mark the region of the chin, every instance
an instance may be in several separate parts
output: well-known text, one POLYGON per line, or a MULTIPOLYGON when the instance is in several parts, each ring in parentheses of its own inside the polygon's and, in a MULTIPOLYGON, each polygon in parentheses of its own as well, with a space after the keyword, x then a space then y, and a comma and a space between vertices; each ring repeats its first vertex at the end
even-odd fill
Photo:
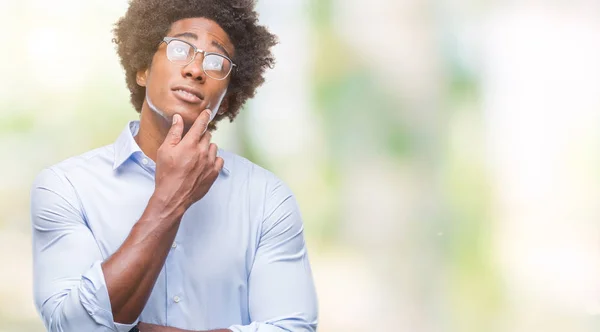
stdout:
POLYGON ((191 127, 196 120, 200 114, 200 111, 194 110, 188 110, 181 112, 177 112, 182 116, 185 127, 187 128, 191 127))
POLYGON ((198 105, 177 105, 179 106, 173 108, 173 110, 169 112, 172 115, 177 114, 175 113, 179 114, 186 120, 190 119, 193 122, 197 117, 205 108, 205 106, 203 102, 202 104, 198 105))

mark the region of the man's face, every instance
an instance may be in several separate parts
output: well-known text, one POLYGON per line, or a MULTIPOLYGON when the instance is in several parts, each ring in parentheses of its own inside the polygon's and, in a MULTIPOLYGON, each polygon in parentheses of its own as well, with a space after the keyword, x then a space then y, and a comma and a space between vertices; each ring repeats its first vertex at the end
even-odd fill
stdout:
MULTIPOLYGON (((173 63, 167 58, 167 44, 162 42, 153 58, 151 68, 137 72, 137 83, 146 87, 147 98, 143 107, 148 107, 148 98, 155 108, 162 112, 170 120, 174 114, 180 114, 188 129, 202 111, 207 108, 211 109, 214 115, 225 93, 230 80, 231 74, 222 80, 213 79, 204 72, 202 63, 204 59, 203 54, 198 53, 192 62, 184 66, 173 63)), ((204 18, 188 18, 173 23, 167 37, 172 37, 186 41, 194 45, 200 50, 224 55, 230 58, 233 56, 234 48, 226 32, 214 21, 204 18)))

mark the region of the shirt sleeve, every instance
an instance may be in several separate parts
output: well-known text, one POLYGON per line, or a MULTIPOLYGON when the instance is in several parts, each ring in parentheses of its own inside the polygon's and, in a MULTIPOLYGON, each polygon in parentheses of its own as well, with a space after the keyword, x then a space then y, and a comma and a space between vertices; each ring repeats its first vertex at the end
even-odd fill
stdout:
POLYGON ((303 224, 297 203, 291 191, 285 184, 278 180, 268 191, 265 206, 265 216, 262 226, 261 237, 249 278, 249 308, 251 321, 250 325, 233 325, 228 328, 235 332, 280 332, 284 331, 305 332, 315 332, 317 327, 317 298, 303 233, 303 224))
POLYGON ((53 170, 47 169, 39 174, 34 183, 31 194, 31 220, 32 224, 34 289, 35 305, 48 331, 57 332, 86 331, 115 331, 122 332, 129 331, 137 322, 130 324, 118 324, 114 322, 108 292, 101 265, 103 258, 91 231, 87 226, 75 191, 68 180, 53 170))

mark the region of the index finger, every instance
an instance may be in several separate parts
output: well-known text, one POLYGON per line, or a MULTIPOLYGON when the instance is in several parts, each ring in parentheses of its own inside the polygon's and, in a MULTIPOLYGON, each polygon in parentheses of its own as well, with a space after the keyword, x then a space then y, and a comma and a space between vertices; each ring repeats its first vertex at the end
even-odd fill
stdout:
POLYGON ((197 117, 192 126, 189 130, 185 137, 186 139, 187 137, 197 143, 206 131, 212 114, 210 110, 206 109, 197 117))

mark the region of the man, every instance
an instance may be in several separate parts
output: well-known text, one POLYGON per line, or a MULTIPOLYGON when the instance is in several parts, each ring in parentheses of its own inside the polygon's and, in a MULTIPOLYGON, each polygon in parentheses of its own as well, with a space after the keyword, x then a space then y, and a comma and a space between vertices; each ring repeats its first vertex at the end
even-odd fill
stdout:
POLYGON ((269 172, 236 155, 218 149, 210 138, 216 122, 225 118, 234 119, 240 108, 262 83, 264 70, 275 62, 269 49, 276 43, 275 37, 259 24, 253 5, 240 6, 238 0, 132 0, 126 15, 116 24, 115 37, 134 107, 140 114, 140 120, 129 123, 115 143, 67 160, 44 170, 36 178, 32 191, 31 211, 33 234, 35 304, 48 330, 65 332, 78 331, 231 331, 236 332, 315 331, 317 324, 317 302, 303 235, 302 221, 293 195, 287 186, 269 172))

